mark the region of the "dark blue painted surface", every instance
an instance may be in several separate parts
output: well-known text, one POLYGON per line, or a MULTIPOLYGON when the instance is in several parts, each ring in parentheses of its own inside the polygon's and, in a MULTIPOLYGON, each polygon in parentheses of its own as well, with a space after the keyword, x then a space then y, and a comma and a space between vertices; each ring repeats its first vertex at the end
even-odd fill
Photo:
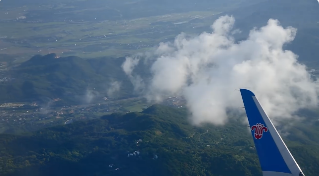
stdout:
MULTIPOLYGON (((280 152, 270 133, 269 129, 269 127, 267 132, 263 132, 262 138, 258 139, 256 139, 254 135, 255 131, 251 131, 259 159, 262 170, 263 171, 271 171, 287 173, 291 173, 280 152)), ((250 126, 251 127, 259 123, 264 124, 262 125, 266 126, 261 114, 258 109, 253 99, 255 95, 250 91, 245 89, 241 89, 240 91, 241 93, 245 108, 248 119, 250 126)))

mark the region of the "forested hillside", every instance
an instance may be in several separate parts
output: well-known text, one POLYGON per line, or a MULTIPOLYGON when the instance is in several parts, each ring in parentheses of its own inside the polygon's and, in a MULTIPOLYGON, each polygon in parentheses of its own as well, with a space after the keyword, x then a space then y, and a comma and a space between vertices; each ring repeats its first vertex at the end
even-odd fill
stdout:
MULTIPOLYGON (((261 176, 261 172, 257 157, 247 125, 243 124, 241 119, 232 119, 228 125, 218 127, 210 125, 205 125, 201 127, 195 127, 189 124, 186 110, 154 105, 140 113, 115 114, 104 116, 99 119, 88 121, 82 121, 71 124, 42 130, 23 136, 2 134, 0 143, 1 155, 0 162, 2 167, 0 173, 7 176, 20 175, 30 176, 51 175, 93 175, 97 176, 104 175, 129 175, 134 176, 153 175, 158 176, 179 175, 234 176, 261 176)), ((298 137, 290 140, 288 136, 285 140, 307 176, 315 176, 319 171, 319 149, 317 144, 311 144, 306 141, 300 143, 298 137)), ((295 137, 295 132, 304 135, 316 135, 318 131, 315 125, 306 127, 314 131, 303 131, 291 129, 291 135, 295 137)), ((304 127, 299 126, 302 130, 304 127)))
POLYGON ((60 98, 65 103, 83 103, 83 100, 88 90, 92 91, 92 94, 98 94, 100 97, 107 96, 107 91, 113 82, 117 81, 121 83, 122 87, 119 87, 119 94, 117 94, 117 98, 124 98, 132 95, 132 85, 122 70, 121 65, 125 58, 112 59, 110 58, 104 58, 90 59, 86 60, 78 57, 59 57, 55 54, 50 54, 45 56, 37 55, 20 65, 9 70, 6 74, 9 75, 9 80, 5 81, 0 84, 0 89, 2 93, 0 97, 0 102, 10 102, 15 101, 19 102, 42 101, 49 99, 60 98))

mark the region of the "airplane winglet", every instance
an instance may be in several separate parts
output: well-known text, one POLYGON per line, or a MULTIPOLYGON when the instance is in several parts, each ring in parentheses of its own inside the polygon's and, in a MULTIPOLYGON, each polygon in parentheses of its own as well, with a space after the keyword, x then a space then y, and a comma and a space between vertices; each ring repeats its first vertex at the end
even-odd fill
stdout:
POLYGON ((272 122, 266 114, 256 98, 254 93, 249 90, 245 89, 240 89, 240 90, 245 108, 252 134, 255 145, 263 174, 263 176, 305 176, 295 160, 276 129, 272 122))

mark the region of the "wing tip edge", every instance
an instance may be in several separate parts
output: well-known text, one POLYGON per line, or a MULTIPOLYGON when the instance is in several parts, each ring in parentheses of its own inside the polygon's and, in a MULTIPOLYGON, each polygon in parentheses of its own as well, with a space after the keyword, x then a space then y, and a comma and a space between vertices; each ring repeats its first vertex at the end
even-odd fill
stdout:
POLYGON ((240 89, 241 94, 244 96, 255 96, 255 94, 251 91, 247 89, 240 89))

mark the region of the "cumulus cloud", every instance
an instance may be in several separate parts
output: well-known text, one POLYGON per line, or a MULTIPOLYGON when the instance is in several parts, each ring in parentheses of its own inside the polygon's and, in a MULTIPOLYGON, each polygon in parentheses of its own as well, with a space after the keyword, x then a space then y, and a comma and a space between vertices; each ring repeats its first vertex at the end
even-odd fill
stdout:
POLYGON ((253 91, 268 114, 272 119, 287 118, 293 118, 294 112, 301 108, 305 108, 317 105, 318 83, 312 80, 310 75, 306 70, 306 66, 301 64, 297 60, 298 56, 291 51, 282 49, 284 45, 294 40, 297 30, 292 27, 283 28, 277 20, 270 19, 266 25, 258 29, 252 29, 247 39, 237 43, 232 36, 235 19, 230 16, 222 16, 213 23, 211 33, 203 33, 195 37, 190 37, 183 33, 177 36, 174 42, 162 43, 155 50, 152 55, 146 54, 145 58, 153 60, 150 70, 152 76, 148 84, 143 85, 135 82, 147 82, 139 76, 133 73, 140 60, 139 58, 129 57, 123 64, 123 69, 130 78, 134 85, 141 86, 146 90, 145 96, 151 101, 160 101, 165 97, 173 95, 178 95, 182 96, 186 99, 187 105, 191 113, 191 119, 194 124, 198 124, 209 122, 218 125, 226 123, 228 119, 227 114, 228 110, 233 109, 240 109, 243 105, 239 91, 240 88, 247 88, 253 91))

